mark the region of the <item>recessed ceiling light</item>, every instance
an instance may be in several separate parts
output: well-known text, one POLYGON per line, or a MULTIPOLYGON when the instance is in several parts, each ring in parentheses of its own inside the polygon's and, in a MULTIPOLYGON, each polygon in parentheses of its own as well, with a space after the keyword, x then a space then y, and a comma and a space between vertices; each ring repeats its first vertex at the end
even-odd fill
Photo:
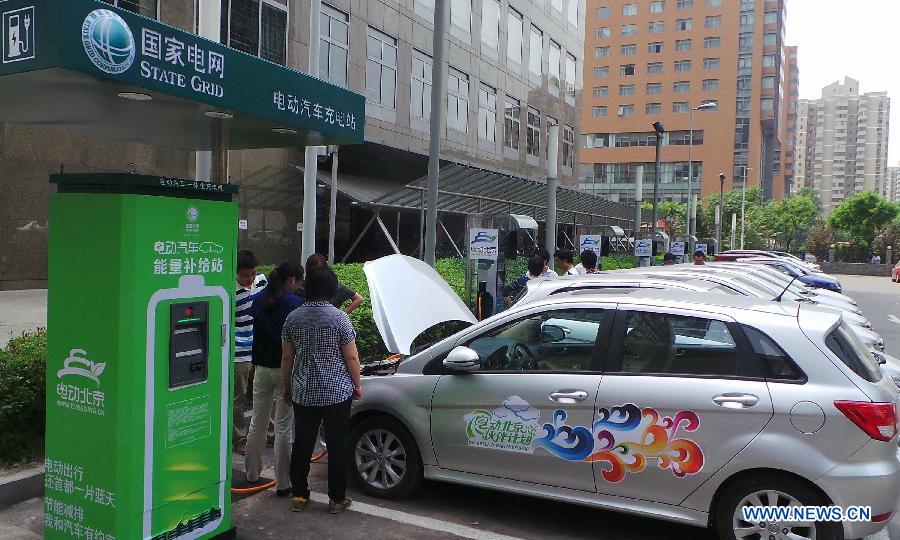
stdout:
POLYGON ((131 100, 140 101, 148 101, 153 99, 151 95, 143 93, 131 92, 119 92, 118 97, 131 100))
POLYGON ((204 115, 211 118, 224 119, 232 119, 234 115, 226 112, 214 111, 205 111, 204 115))
POLYGON ((283 128, 280 127, 276 128, 272 128, 272 131, 279 134, 284 134, 295 135, 299 132, 297 130, 289 128, 283 128))

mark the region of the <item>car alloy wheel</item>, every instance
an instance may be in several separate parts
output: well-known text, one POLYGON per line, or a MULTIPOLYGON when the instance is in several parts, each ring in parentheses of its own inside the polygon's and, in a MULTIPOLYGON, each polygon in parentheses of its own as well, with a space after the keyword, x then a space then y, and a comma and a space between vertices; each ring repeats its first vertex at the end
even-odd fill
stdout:
POLYGON ((401 440, 391 432, 383 429, 370 429, 364 433, 357 440, 354 452, 354 463, 360 478, 371 487, 377 490, 390 490, 400 484, 407 473, 407 452, 401 440))
POLYGON ((788 507, 799 506, 803 504, 792 496, 783 492, 770 489, 751 493, 742 499, 733 512, 732 527, 736 539, 767 539, 771 540, 794 539, 808 539, 812 540, 816 538, 816 528, 814 522, 788 521, 764 521, 752 522, 745 520, 742 509, 746 507, 788 507))

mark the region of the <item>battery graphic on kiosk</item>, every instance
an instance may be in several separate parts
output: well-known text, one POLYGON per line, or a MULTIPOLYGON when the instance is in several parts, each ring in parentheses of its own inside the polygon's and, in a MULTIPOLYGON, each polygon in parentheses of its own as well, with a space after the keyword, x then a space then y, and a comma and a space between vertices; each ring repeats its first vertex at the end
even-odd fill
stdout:
POLYGON ((50 197, 47 408, 45 495, 45 537, 67 538, 90 534, 95 538, 177 539, 227 537, 232 534, 230 503, 234 275, 237 223, 234 186, 148 176, 76 174, 51 176, 59 191, 50 197))

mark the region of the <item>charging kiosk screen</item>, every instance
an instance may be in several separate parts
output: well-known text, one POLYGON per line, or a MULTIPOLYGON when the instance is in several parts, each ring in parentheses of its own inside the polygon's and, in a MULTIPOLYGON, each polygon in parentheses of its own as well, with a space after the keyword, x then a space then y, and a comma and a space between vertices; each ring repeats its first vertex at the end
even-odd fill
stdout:
POLYGON ((170 318, 169 385, 170 389, 206 381, 208 376, 208 302, 174 303, 170 307, 170 318))

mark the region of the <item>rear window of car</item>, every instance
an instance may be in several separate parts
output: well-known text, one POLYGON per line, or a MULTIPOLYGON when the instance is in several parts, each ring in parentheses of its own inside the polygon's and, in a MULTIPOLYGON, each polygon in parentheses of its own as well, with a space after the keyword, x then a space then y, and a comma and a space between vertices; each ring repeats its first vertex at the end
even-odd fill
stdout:
POLYGON ((862 342, 843 323, 829 334, 826 339, 826 345, 836 356, 855 373, 869 382, 878 382, 881 378, 881 373, 876 360, 862 342))
POLYGON ((802 381, 806 379, 805 375, 784 350, 773 341, 769 336, 754 328, 747 326, 743 326, 744 333, 757 357, 764 368, 767 378, 778 381, 802 381))

